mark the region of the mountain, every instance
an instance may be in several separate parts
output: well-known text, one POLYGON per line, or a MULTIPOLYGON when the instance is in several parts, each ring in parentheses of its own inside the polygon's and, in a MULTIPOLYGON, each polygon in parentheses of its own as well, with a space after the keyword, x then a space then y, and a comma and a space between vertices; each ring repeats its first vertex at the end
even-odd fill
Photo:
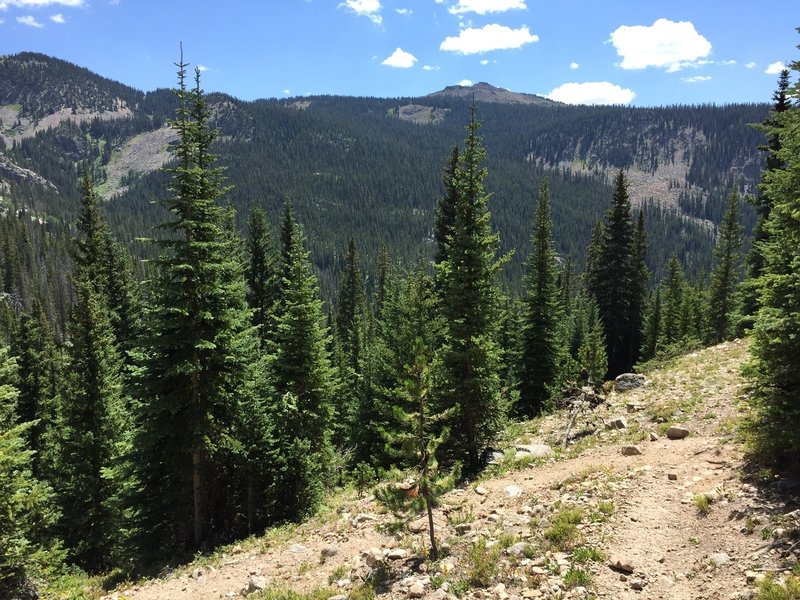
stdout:
MULTIPOLYGON (((744 194, 754 191, 763 159, 757 148, 765 140, 750 124, 764 120, 769 105, 683 106, 648 108, 567 105, 481 83, 469 87, 453 86, 423 97, 390 99, 329 96, 243 102, 220 92, 208 95, 215 122, 222 135, 216 147, 233 188, 230 198, 242 227, 251 206, 263 206, 275 225, 283 203, 289 199, 305 226, 326 295, 333 292, 350 236, 356 240, 368 273, 373 273, 379 245, 386 242, 393 257, 407 259, 431 253, 435 204, 442 192, 441 173, 452 145, 462 142, 474 93, 487 155, 487 188, 493 194, 490 206, 505 251, 515 251, 503 274, 509 289, 519 290, 522 264, 527 254, 534 201, 541 178, 549 178, 557 251, 582 266, 591 226, 602 216, 612 198, 609 183, 616 170, 626 170, 634 203, 645 211, 650 245, 648 264, 657 275, 671 254, 676 252, 690 275, 709 271, 715 229, 733 184, 744 194)), ((136 240, 156 235, 164 214, 157 201, 165 197, 168 178, 160 169, 169 159, 168 146, 176 137, 166 124, 176 104, 169 90, 142 92, 61 60, 39 54, 23 53, 0 59, 0 204, 29 212, 31 219, 53 235, 69 236, 78 204, 78 176, 87 164, 104 195, 111 224, 138 257, 151 257, 156 249, 136 240)), ((746 226, 753 225, 754 213, 745 206, 746 226)))
POLYGON ((447 86, 442 90, 428 94, 427 98, 445 97, 450 96, 469 100, 473 99, 478 102, 487 102, 544 106, 553 106, 559 103, 537 95, 513 92, 506 89, 493 86, 485 81, 469 85, 459 85, 447 86))

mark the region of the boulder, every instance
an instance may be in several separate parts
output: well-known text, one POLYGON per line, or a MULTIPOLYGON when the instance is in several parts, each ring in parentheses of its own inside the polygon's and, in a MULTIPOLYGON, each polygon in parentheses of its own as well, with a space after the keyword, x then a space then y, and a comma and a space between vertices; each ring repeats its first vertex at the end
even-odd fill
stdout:
POLYGON ((262 576, 252 576, 249 580, 247 589, 249 594, 266 590, 268 586, 268 583, 266 578, 262 576))
POLYGON ((634 445, 625 445, 621 447, 621 452, 623 456, 631 456, 642 455, 642 451, 638 447, 634 445))
POLYGON ((338 553, 338 549, 335 545, 329 544, 321 548, 320 554, 323 560, 337 555, 338 553))
POLYGON ((678 440, 686 438, 690 434, 689 430, 683 427, 677 426, 670 426, 666 433, 667 438, 671 440, 678 440))
POLYGON ((632 564, 629 559, 621 555, 615 555, 611 557, 609 564, 611 568, 617 571, 627 574, 631 574, 636 570, 632 564))
POLYGON ((614 387, 616 392, 623 392, 644 386, 645 382, 645 375, 630 373, 625 373, 616 377, 614 387))
POLYGON ((613 430, 627 429, 627 422, 625 418, 620 416, 609 418, 609 420, 605 424, 606 429, 613 430))

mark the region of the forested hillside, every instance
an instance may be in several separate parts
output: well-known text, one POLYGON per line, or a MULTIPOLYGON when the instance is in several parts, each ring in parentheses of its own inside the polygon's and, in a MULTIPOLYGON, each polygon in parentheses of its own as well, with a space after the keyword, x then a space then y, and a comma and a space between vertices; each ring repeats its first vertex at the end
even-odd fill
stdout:
MULTIPOLYGON (((430 556, 438 557, 432 507, 458 480, 480 476, 510 420, 550 414, 568 398, 594 396, 609 379, 635 380, 638 365, 756 331, 759 431, 795 431, 796 234, 797 90, 784 70, 771 106, 685 107, 650 109, 569 107, 553 103, 474 102, 447 95, 397 100, 326 97, 247 103, 202 89, 200 68, 192 80, 181 58, 176 89, 143 94, 37 54, 0 59, 6 76, 35 73, 19 85, 19 102, 3 105, 0 334, 0 513, 11 515, 0 534, 0 597, 21 598, 77 572, 136 577, 206 549, 313 515, 329 491, 352 482, 361 489, 388 480, 375 495, 395 512, 427 510, 430 556), (756 244, 748 250, 746 232, 757 217, 756 244)), ((753 436, 779 462, 798 444, 794 436, 782 433, 778 444, 753 436)))
MULTIPOLYGON (((715 225, 720 221, 728 193, 735 183, 743 194, 752 193, 762 160, 757 149, 764 135, 749 125, 764 120, 767 105, 695 106, 645 108, 569 106, 547 101, 535 103, 480 102, 481 98, 503 98, 502 91, 487 85, 478 89, 478 111, 488 155, 490 205, 504 250, 517 250, 502 275, 509 289, 518 290, 536 194, 543 176, 550 181, 556 251, 582 267, 591 226, 603 212, 615 170, 627 170, 633 204, 645 206, 651 250, 647 262, 652 271, 660 274, 674 252, 691 276, 709 272, 715 225)), ((461 138, 470 103, 467 87, 458 96, 439 94, 413 99, 318 97, 242 102, 218 93, 209 97, 214 123, 223 133, 217 145, 233 189, 230 198, 241 228, 251 207, 261 206, 274 226, 283 203, 289 198, 308 230, 312 256, 321 273, 324 292, 331 296, 350 236, 358 240, 369 273, 374 276, 379 246, 385 242, 393 256, 404 258, 431 254, 433 208, 442 191, 441 174, 449 148, 461 138)), ((0 133, 5 145, 5 161, 31 173, 27 176, 0 167, 0 179, 26 184, 25 191, 5 191, 6 200, 30 208, 50 225, 71 223, 76 215, 79 166, 88 163, 106 203, 111 225, 137 256, 152 256, 152 250, 132 240, 154 235, 153 227, 165 217, 152 202, 163 196, 165 175, 157 169, 169 155, 163 150, 175 138, 161 129, 176 104, 167 90, 142 93, 64 62, 41 55, 27 53, 0 58, 0 133)), ((743 220, 748 231, 754 223, 754 212, 746 207, 743 220)))

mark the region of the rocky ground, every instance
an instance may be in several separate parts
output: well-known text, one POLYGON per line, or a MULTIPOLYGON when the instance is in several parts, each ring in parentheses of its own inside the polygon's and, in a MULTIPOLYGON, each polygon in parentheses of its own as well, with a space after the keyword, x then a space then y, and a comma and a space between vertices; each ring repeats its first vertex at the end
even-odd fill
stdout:
POLYGON ((444 557, 435 562, 427 557, 425 519, 415 520, 399 530, 372 497, 340 496, 324 514, 301 526, 275 530, 258 539, 249 540, 149 582, 123 586, 106 598, 146 600, 168 598, 205 599, 249 596, 253 598, 289 597, 287 590, 316 599, 401 598, 523 600, 538 598, 592 598, 715 599, 752 598, 759 580, 768 575, 784 578, 800 557, 800 512, 790 503, 798 489, 793 482, 769 473, 749 473, 735 429, 746 409, 744 383, 738 371, 746 355, 745 343, 735 341, 683 357, 665 368, 648 373, 643 386, 623 392, 612 391, 593 409, 588 402, 572 424, 567 445, 561 448, 571 416, 569 411, 511 427, 483 478, 450 492, 434 515, 444 557))

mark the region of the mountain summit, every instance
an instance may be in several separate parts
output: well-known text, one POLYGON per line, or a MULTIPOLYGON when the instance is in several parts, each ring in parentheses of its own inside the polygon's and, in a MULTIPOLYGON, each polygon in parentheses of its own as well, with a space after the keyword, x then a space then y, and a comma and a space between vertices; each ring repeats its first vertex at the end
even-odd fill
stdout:
POLYGON ((514 92, 503 88, 497 87, 485 82, 479 82, 468 86, 460 85, 447 86, 442 90, 429 94, 428 97, 454 96, 468 99, 474 97, 475 101, 483 102, 548 106, 553 106, 559 103, 537 95, 514 92))

